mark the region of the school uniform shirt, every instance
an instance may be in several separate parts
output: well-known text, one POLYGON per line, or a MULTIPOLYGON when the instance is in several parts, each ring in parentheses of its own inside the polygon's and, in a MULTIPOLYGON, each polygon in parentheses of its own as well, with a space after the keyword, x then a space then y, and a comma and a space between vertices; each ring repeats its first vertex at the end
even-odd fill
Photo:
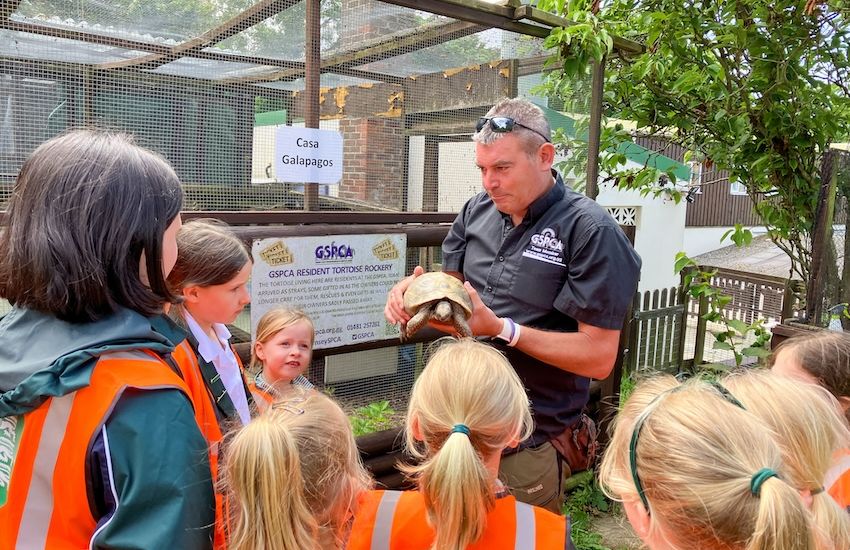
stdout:
POLYGON ((194 319, 189 312, 184 310, 183 314, 188 327, 198 344, 197 350, 203 359, 214 366, 236 410, 243 425, 250 421, 250 408, 244 388, 244 382, 238 361, 230 345, 229 341, 231 334, 224 324, 213 323, 213 329, 216 334, 217 341, 213 341, 194 319))

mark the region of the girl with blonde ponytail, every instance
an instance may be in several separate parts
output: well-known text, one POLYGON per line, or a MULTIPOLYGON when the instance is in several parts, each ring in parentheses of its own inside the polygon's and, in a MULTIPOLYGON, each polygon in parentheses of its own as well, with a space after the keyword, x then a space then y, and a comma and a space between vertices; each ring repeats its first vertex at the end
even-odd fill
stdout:
POLYGON ((720 385, 695 380, 680 384, 670 377, 639 384, 617 419, 613 435, 602 461, 599 480, 610 497, 623 502, 629 521, 650 550, 677 550, 694 548, 704 550, 814 550, 818 548, 811 516, 797 490, 786 481, 789 477, 779 446, 759 418, 744 408, 736 395, 720 385))
POLYGON ((293 390, 286 400, 276 402, 257 418, 236 432, 226 445, 223 483, 225 487, 228 531, 227 546, 230 550, 335 550, 343 548, 358 496, 370 487, 370 480, 360 461, 348 420, 338 405, 324 394, 310 390, 293 390))
POLYGON ((469 339, 442 344, 432 356, 413 388, 406 421, 407 449, 420 463, 404 468, 418 486, 418 492, 371 491, 361 501, 348 546, 349 550, 383 549, 390 550, 503 550, 518 548, 552 550, 570 548, 567 519, 540 508, 517 502, 506 490, 497 477, 502 450, 517 445, 531 434, 532 423, 528 398, 521 381, 503 355, 488 345, 469 339))
POLYGON ((775 435, 782 452, 788 475, 787 481, 799 491, 811 510, 818 533, 819 546, 824 550, 850 550, 850 516, 829 496, 824 487, 824 480, 831 464, 833 454, 839 449, 850 445, 850 435, 835 399, 822 387, 809 384, 801 384, 792 379, 766 371, 747 371, 727 376, 722 382, 741 402, 751 412, 760 418, 775 435))

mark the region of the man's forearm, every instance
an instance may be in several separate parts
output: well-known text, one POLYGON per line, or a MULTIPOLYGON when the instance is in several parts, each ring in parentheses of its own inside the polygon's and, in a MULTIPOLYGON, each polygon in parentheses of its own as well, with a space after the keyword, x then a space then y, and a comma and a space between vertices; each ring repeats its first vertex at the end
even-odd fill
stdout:
POLYGON ((516 344, 515 348, 539 360, 568 372, 591 378, 602 379, 609 375, 616 359, 619 345, 619 331, 606 329, 580 324, 578 332, 564 332, 546 331, 526 326, 520 328, 520 337, 516 344))

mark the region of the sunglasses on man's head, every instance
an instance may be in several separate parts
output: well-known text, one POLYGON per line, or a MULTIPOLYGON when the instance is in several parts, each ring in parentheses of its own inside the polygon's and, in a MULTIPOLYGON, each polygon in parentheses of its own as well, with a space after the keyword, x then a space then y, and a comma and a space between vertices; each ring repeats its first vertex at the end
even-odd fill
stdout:
POLYGON ((537 134, 542 137, 546 142, 550 142, 549 138, 539 131, 520 123, 509 117, 481 117, 476 124, 476 132, 481 131, 488 122, 491 130, 496 133, 508 133, 518 126, 524 128, 537 134))

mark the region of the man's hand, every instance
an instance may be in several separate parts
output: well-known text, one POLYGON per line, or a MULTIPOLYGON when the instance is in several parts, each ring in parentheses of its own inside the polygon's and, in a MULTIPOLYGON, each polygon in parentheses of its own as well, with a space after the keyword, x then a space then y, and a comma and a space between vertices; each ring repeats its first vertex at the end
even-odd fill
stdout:
POLYGON ((423 274, 425 270, 420 266, 416 266, 411 276, 406 277, 394 285, 388 294, 384 312, 386 320, 393 324, 405 324, 410 320, 410 315, 405 311, 403 303, 403 296, 407 289, 415 278, 423 274))
POLYGON ((470 328, 474 336, 496 336, 501 332, 503 321, 489 307, 485 305, 477 292, 468 281, 463 284, 470 296, 473 306, 473 313, 469 321, 470 328))

